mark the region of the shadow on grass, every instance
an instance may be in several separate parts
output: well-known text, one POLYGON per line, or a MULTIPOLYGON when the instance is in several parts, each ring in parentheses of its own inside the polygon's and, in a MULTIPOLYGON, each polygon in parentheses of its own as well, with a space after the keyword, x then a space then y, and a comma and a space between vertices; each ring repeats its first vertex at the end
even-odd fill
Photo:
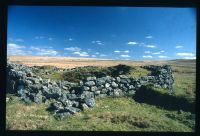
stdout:
POLYGON ((161 107, 167 110, 182 110, 187 112, 191 112, 194 113, 195 111, 195 103, 193 102, 194 103, 189 102, 186 98, 182 97, 173 96, 173 95, 158 93, 160 92, 156 91, 149 87, 142 86, 140 89, 141 90, 136 91, 135 96, 134 94, 133 98, 136 102, 145 103, 156 106, 161 107))

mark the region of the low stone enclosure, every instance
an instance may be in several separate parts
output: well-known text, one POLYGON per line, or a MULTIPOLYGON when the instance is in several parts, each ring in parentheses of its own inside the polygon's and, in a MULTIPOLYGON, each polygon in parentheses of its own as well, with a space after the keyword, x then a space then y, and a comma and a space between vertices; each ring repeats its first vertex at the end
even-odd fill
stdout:
MULTIPOLYGON (((100 97, 128 95, 133 95, 143 86, 149 85, 149 84, 159 88, 168 88, 169 92, 173 92, 172 86, 174 82, 171 67, 167 65, 161 66, 141 66, 141 68, 151 71, 148 75, 136 78, 123 74, 123 69, 114 76, 105 75, 96 73, 97 76, 86 76, 82 76, 85 77, 77 82, 73 82, 65 80, 56 81, 48 79, 44 79, 37 75, 37 72, 34 73, 33 71, 42 71, 42 75, 43 74, 49 75, 48 71, 41 70, 37 67, 29 67, 25 65, 13 63, 8 61, 7 66, 7 92, 17 94, 24 102, 28 103, 32 102, 39 103, 44 103, 51 99, 55 100, 50 104, 48 110, 50 111, 57 117, 61 118, 67 117, 90 107, 95 107, 95 97, 100 97)), ((70 71, 72 72, 79 69, 77 68, 68 70, 64 69, 63 71, 70 71)), ((120 65, 116 68, 126 68, 126 66, 120 65)), ((56 71, 62 71, 55 67, 53 70, 56 71)))

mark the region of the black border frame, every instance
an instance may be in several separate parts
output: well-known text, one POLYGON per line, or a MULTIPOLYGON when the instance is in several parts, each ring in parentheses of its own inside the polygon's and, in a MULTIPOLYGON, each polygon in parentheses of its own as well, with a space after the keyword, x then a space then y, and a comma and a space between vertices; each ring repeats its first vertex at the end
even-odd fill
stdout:
POLYGON ((195 135, 200 135, 200 129, 199 124, 200 120, 199 109, 198 105, 200 105, 200 89, 198 81, 199 81, 199 71, 198 69, 200 65, 199 59, 200 49, 200 40, 199 36, 200 28, 199 24, 200 24, 200 0, 92 0, 53 0, 0 0, 0 100, 1 104, 0 115, 0 136, 9 135, 38 135, 36 136, 43 135, 117 135, 153 135, 151 136, 160 135, 173 135, 171 136, 178 135, 182 136, 195 135), (182 8, 187 7, 196 8, 197 14, 196 18, 197 22, 196 37, 197 38, 196 43, 196 100, 196 104, 195 108, 196 114, 196 121, 195 132, 119 132, 109 132, 105 131, 101 132, 97 131, 93 132, 93 131, 86 132, 80 131, 32 131, 6 130, 6 77, 7 53, 7 27, 8 7, 13 5, 30 6, 117 6, 140 7, 178 7, 182 8))

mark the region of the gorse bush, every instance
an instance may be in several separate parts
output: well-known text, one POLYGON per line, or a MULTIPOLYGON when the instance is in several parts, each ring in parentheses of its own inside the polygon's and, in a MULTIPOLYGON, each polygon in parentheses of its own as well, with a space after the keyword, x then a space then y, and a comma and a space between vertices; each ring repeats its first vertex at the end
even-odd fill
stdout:
POLYGON ((47 65, 43 65, 45 66, 34 66, 37 67, 39 69, 45 69, 46 70, 55 68, 55 66, 47 65))
POLYGON ((69 71, 65 72, 64 72, 63 76, 65 81, 66 80, 72 82, 79 82, 79 81, 91 76, 102 77, 100 76, 104 76, 107 74, 103 72, 103 68, 95 67, 77 67, 79 68, 75 68, 69 71))
POLYGON ((71 69, 65 70, 65 72, 61 71, 59 71, 57 67, 46 65, 48 66, 34 66, 38 69, 33 69, 33 73, 36 75, 40 76, 45 79, 60 80, 64 80, 77 83, 82 80, 86 79, 88 77, 94 76, 98 78, 109 76, 116 77, 120 75, 126 75, 130 77, 134 77, 139 78, 137 77, 145 76, 151 74, 151 71, 148 70, 138 66, 136 67, 129 66, 127 65, 119 64, 119 65, 108 67, 87 66, 83 67, 78 67, 71 69))
POLYGON ((90 66, 82 67, 75 68, 66 72, 63 74, 64 78, 64 80, 70 81, 77 82, 91 76, 94 76, 98 78, 106 76, 110 76, 114 77, 118 76, 122 74, 129 74, 131 69, 133 69, 132 67, 125 65, 121 65, 121 64, 116 66, 110 67, 94 67, 90 66))
POLYGON ((129 73, 132 68, 132 67, 125 65, 120 64, 120 65, 115 66, 111 67, 108 67, 108 71, 109 71, 111 76, 115 77, 122 74, 126 74, 129 73))

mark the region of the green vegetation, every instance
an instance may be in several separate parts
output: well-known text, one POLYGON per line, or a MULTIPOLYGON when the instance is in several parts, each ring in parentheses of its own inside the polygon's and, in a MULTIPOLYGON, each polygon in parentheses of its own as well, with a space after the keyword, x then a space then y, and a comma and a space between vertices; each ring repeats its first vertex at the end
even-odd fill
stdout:
MULTIPOLYGON (((195 124, 195 116, 194 112, 195 98, 195 78, 196 73, 195 68, 195 61, 192 60, 188 61, 176 60, 178 61, 167 61, 167 64, 171 65, 174 73, 175 82, 173 87, 176 93, 172 95, 168 94, 166 89, 154 88, 150 87, 145 89, 143 87, 143 94, 139 94, 139 90, 133 98, 129 96, 104 98, 96 98, 96 106, 85 111, 76 114, 63 120, 56 120, 50 113, 46 111, 49 103, 39 105, 34 103, 27 105, 16 96, 9 94, 6 96, 10 99, 6 104, 6 128, 13 130, 56 130, 77 131, 75 130, 90 131, 94 130, 97 131, 153 131, 194 132, 195 124)), ((49 78, 60 79, 64 74, 63 79, 70 80, 80 79, 84 76, 89 76, 86 74, 91 73, 95 74, 99 72, 101 77, 104 74, 115 75, 120 74, 120 70, 116 67, 109 68, 99 67, 84 67, 73 71, 69 71, 68 74, 64 73, 56 73, 44 76, 49 76, 49 78), (111 69, 116 72, 111 73, 111 69), (84 75, 80 73, 84 71, 84 75)), ((137 77, 147 75, 151 72, 139 67, 126 67, 126 72, 122 74, 137 77)))
POLYGON ((7 103, 6 111, 7 109, 6 120, 8 129, 21 129, 25 130, 29 129, 34 130, 79 130, 90 131, 94 130, 99 131, 193 131, 194 127, 194 120, 190 119, 190 114, 186 112, 179 113, 175 111, 170 111, 151 105, 136 102, 131 97, 125 97, 97 99, 95 107, 79 113, 75 114, 75 115, 60 121, 57 120, 45 110, 48 106, 48 104, 42 104, 38 105, 34 103, 30 105, 26 105, 22 102, 16 97, 12 96, 13 99, 7 103))
POLYGON ((40 69, 50 70, 56 67, 49 65, 45 65, 43 66, 35 66, 40 69))
POLYGON ((48 65, 44 65, 46 66, 34 66, 39 69, 33 69, 33 73, 38 76, 39 76, 44 79, 49 79, 57 81, 58 80, 64 80, 63 71, 55 71, 53 70, 57 68, 56 67, 48 65), (43 70, 42 74, 41 71, 41 70, 43 70), (48 74, 45 73, 47 72, 48 74))
POLYGON ((148 87, 141 87, 136 93, 133 97, 135 101, 142 103, 145 103, 166 109, 170 111, 177 110, 182 110, 187 111, 193 113, 195 112, 195 103, 191 101, 190 102, 187 98, 180 96, 174 95, 170 95, 168 94, 166 89, 154 88, 150 87, 146 86, 148 87))
POLYGON ((65 72, 63 76, 64 76, 64 79, 69 81, 78 82, 81 80, 85 79, 86 77, 93 76, 99 77, 108 76, 106 75, 110 76, 115 77, 123 74, 129 76, 129 77, 133 77, 138 78, 142 76, 145 76, 151 73, 151 72, 147 70, 140 67, 133 67, 126 65, 116 65, 118 66, 106 67, 92 67, 88 66, 86 67, 82 67, 76 68, 70 71, 65 72))
POLYGON ((42 78, 45 79, 49 79, 57 81, 58 79, 58 81, 63 80, 64 80, 63 72, 55 72, 53 73, 52 73, 48 75, 42 75, 42 78))
POLYGON ((178 61, 173 62, 175 63, 171 63, 172 69, 174 73, 174 77, 175 81, 174 86, 173 85, 175 91, 175 95, 178 96, 183 97, 187 99, 192 102, 195 102, 195 97, 196 97, 195 93, 196 87, 196 62, 193 60, 180 60, 178 61))
POLYGON ((65 72, 61 71, 56 71, 56 72, 52 69, 56 68, 52 66, 37 66, 38 70, 35 70, 33 71, 36 75, 40 76, 44 79, 59 80, 66 80, 72 82, 78 82, 90 76, 94 76, 98 77, 109 76, 115 77, 123 74, 128 76, 131 77, 140 78, 138 77, 149 75, 151 72, 145 69, 138 66, 134 67, 126 65, 120 65, 122 64, 110 67, 98 67, 94 66, 78 67, 71 70, 65 72), (42 69, 48 72, 50 74, 46 74, 40 73, 41 68, 42 69))
POLYGON ((146 76, 152 73, 151 72, 151 71, 148 70, 140 67, 135 67, 131 69, 129 73, 125 74, 131 77, 140 78, 138 77, 146 76))

